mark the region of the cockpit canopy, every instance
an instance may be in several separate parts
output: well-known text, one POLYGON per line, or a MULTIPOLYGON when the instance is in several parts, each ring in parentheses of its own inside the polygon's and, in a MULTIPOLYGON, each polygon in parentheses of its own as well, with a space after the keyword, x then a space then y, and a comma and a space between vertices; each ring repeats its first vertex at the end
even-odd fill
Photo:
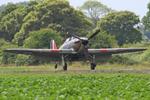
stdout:
MULTIPOLYGON (((71 38, 66 39, 65 43, 70 42, 68 41, 74 40, 75 42, 80 40, 74 37, 69 37, 71 38)), ((79 37, 83 40, 88 40, 88 38, 83 37, 79 37)))
POLYGON ((79 40, 77 38, 71 37, 67 39, 66 39, 65 43, 66 43, 72 40, 76 39, 79 40))

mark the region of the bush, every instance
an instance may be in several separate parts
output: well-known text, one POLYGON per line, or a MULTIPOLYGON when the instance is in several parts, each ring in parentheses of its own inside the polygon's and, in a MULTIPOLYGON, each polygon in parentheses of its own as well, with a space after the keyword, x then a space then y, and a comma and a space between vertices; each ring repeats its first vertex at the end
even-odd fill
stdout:
POLYGON ((144 62, 149 62, 150 60, 150 46, 147 51, 144 52, 141 56, 141 61, 144 62))
POLYGON ((51 39, 55 40, 58 45, 62 44, 61 43, 61 39, 62 40, 59 33, 51 29, 45 28, 47 29, 43 29, 36 31, 32 31, 34 32, 29 33, 29 37, 25 40, 24 47, 31 48, 49 48, 50 42, 50 40, 53 40, 51 39))
POLYGON ((17 57, 15 61, 16 66, 27 65, 29 64, 29 56, 27 55, 17 55, 17 57))
POLYGON ((130 58, 123 55, 116 55, 112 57, 113 58, 109 60, 109 63, 114 64, 122 64, 131 65, 139 63, 138 62, 132 59, 130 59, 130 58))
POLYGON ((135 61, 141 64, 141 63, 148 62, 149 64, 150 58, 150 43, 148 42, 141 42, 143 43, 130 44, 126 44, 122 47, 125 48, 145 48, 149 49, 143 52, 131 53, 133 54, 126 55, 126 57, 135 61))
POLYGON ((5 41, 4 39, 0 39, 0 63, 3 64, 14 64, 15 63, 16 55, 17 54, 8 53, 2 51, 9 48, 14 48, 18 46, 15 45, 5 41))

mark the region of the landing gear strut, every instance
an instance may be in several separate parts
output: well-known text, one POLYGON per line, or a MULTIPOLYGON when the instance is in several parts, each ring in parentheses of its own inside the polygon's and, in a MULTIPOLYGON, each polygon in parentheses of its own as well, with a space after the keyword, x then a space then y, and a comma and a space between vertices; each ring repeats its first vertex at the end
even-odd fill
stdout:
POLYGON ((67 71, 67 67, 68 67, 66 62, 65 59, 64 55, 62 55, 62 60, 63 70, 66 71, 67 71))
POLYGON ((63 67, 63 70, 66 71, 67 71, 67 63, 65 63, 63 67))
POLYGON ((92 62, 90 68, 91 66, 91 70, 95 70, 96 66, 95 59, 95 55, 93 55, 92 58, 92 62))

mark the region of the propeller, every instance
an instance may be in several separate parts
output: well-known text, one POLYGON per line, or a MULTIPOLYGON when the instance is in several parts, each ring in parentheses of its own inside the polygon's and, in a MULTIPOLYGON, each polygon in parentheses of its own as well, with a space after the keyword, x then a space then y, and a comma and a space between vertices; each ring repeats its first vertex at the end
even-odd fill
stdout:
POLYGON ((88 39, 89 40, 96 36, 100 31, 100 29, 96 30, 88 39))
POLYGON ((87 60, 88 59, 89 59, 90 54, 89 54, 88 50, 88 46, 89 40, 90 40, 96 36, 100 31, 100 29, 97 29, 92 35, 88 37, 88 41, 86 45, 84 47, 84 54, 87 60))
POLYGON ((88 46, 89 40, 90 40, 96 36, 100 31, 100 29, 98 29, 90 36, 88 37, 90 38, 82 38, 74 34, 70 34, 71 36, 76 38, 80 40, 82 43, 84 47, 83 46, 83 51, 86 59, 89 59, 89 55, 90 57, 88 50, 88 46))

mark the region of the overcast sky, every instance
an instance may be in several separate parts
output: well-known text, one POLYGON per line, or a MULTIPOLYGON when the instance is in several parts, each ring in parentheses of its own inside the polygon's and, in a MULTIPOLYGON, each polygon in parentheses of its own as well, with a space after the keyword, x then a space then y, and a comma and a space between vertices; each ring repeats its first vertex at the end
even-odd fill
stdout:
MULTIPOLYGON (((146 13, 148 11, 147 9, 147 5, 150 1, 150 0, 98 0, 101 2, 111 8, 117 10, 127 10, 132 11, 134 12, 142 18, 146 13)), ((69 0, 71 4, 72 5, 76 7, 77 7, 83 4, 86 0, 69 0)), ((15 2, 13 3, 24 1, 30 1, 28 0, 0 0, 0 5, 5 4, 9 2, 15 2)))

